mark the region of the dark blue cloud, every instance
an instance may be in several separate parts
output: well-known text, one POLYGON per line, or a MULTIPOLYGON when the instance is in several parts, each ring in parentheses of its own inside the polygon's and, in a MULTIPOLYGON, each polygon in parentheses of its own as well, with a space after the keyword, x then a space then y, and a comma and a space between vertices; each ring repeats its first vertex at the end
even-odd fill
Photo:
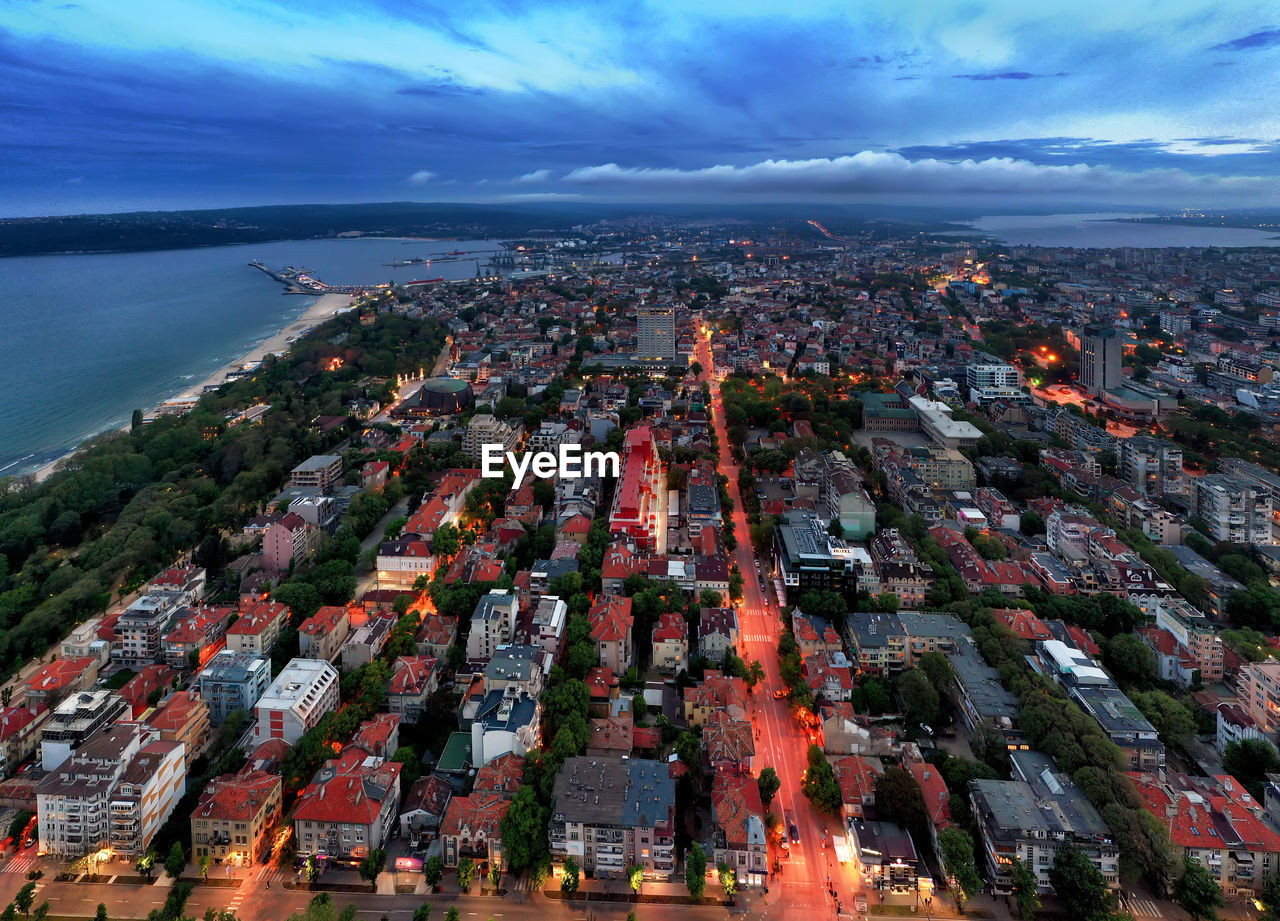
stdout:
MULTIPOLYGON (((1033 17, 1006 22, 979 8, 962 27, 923 2, 873 17, 849 5, 706 13, 705 6, 658 0, 604 12, 583 0, 483 0, 445 6, 431 0, 273 0, 269 7, 226 0, 184 0, 216 21, 208 36, 175 20, 170 31, 136 22, 134 31, 89 28, 130 7, 105 0, 85 0, 44 31, 16 12, 0 35, 0 133, 6 156, 0 191, 7 210, 78 209, 94 196, 173 207, 236 202, 396 199, 446 187, 462 198, 547 170, 546 192, 564 191, 562 176, 587 166, 698 171, 715 165, 743 169, 770 160, 807 161, 881 150, 946 162, 1008 158, 1044 166, 1089 164, 1123 170, 1167 168, 1274 176, 1280 169, 1264 109, 1247 101, 1273 95, 1277 76, 1255 67, 1225 71, 1205 53, 1205 36, 1238 34, 1225 15, 1138 17, 1129 29, 1058 28, 1033 17), (426 172, 437 178, 415 190, 408 178, 426 172), (261 29, 235 31, 256 16, 261 29)), ((1220 48, 1263 47, 1262 31, 1220 48)))
POLYGON ((1263 30, 1226 42, 1212 46, 1212 50, 1225 51, 1233 51, 1250 50, 1268 47, 1280 44, 1280 30, 1263 30))

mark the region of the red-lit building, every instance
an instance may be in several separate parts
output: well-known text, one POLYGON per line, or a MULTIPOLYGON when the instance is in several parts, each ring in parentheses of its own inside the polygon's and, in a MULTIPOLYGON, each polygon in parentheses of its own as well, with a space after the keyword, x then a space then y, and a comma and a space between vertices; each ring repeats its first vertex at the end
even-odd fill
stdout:
POLYGON ((649 426, 640 426, 627 432, 622 452, 621 473, 609 518, 610 535, 627 534, 633 538, 638 548, 642 550, 659 549, 659 537, 666 525, 664 509, 666 493, 663 466, 652 431, 649 426))

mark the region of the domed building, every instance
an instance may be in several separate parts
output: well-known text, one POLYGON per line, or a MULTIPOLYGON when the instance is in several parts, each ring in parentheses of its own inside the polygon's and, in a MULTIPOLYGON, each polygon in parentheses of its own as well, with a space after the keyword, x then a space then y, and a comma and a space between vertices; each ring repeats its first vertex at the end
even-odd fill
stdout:
POLYGON ((404 400, 391 414, 396 418, 415 419, 453 414, 463 410, 474 402, 474 396, 468 381, 445 377, 428 380, 412 395, 404 400))

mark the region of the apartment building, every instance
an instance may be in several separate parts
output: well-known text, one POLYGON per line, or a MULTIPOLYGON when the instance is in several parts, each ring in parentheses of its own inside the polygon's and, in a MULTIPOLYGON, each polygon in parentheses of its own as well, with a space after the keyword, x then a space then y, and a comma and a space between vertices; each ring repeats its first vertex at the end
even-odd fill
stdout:
POLYGON ((1167 494, 1182 494, 1184 483, 1182 448, 1171 441, 1145 436, 1134 436, 1118 441, 1118 465, 1121 478, 1140 492, 1143 496, 1157 498, 1167 494))
POLYGON ((506 590, 495 590, 482 597, 473 613, 467 643, 467 658, 472 661, 487 661, 499 646, 512 642, 519 609, 518 597, 506 590))
POLYGON ((588 612, 591 639, 596 648, 599 665, 620 675, 626 672, 634 660, 632 599, 628 597, 605 595, 588 612))
POLYGON ((292 563, 304 560, 308 557, 312 548, 313 535, 317 533, 316 529, 298 514, 291 512, 279 520, 269 523, 263 533, 263 546, 262 553, 264 570, 271 573, 282 573, 287 571, 292 563))
POLYGON ((209 662, 196 678, 194 685, 198 694, 209 706, 209 717, 212 725, 221 725, 234 711, 241 711, 248 715, 271 683, 271 663, 268 658, 242 653, 237 653, 224 649, 212 657, 209 662))
POLYGON ((764 886, 768 880, 767 830, 764 821, 764 812, 756 779, 752 776, 736 773, 716 773, 713 780, 712 801, 712 834, 710 862, 718 866, 723 864, 732 868, 739 884, 745 886, 764 886))
POLYGON ((833 591, 851 595, 856 589, 856 567, 852 548, 844 541, 830 535, 820 519, 804 511, 790 511, 774 530, 773 553, 773 568, 782 576, 788 604, 797 605, 801 597, 809 591, 833 591))
POLYGON ((163 637, 171 621, 177 615, 185 600, 185 595, 179 592, 155 591, 136 599, 121 615, 115 624, 112 657, 124 666, 134 668, 160 661, 163 655, 163 637))
POLYGON ((125 715, 128 705, 120 695, 107 688, 80 692, 64 700, 53 709, 44 724, 40 737, 41 765, 45 771, 53 771, 69 759, 87 740, 104 727, 112 724, 125 715))
POLYGON ((101 730, 64 763, 41 779, 37 787, 37 810, 41 851, 61 859, 73 859, 108 848, 121 857, 140 857, 180 799, 185 789, 185 749, 181 743, 159 741, 155 732, 141 723, 121 723, 101 730))
POLYGON ((352 608, 337 606, 321 606, 313 616, 305 620, 298 628, 300 656, 333 662, 338 655, 351 630, 353 613, 362 620, 365 614, 360 607, 352 608))
POLYGON ((987 875, 999 895, 1012 893, 1012 860, 1019 859, 1036 873, 1038 891, 1052 892, 1048 874, 1059 851, 1076 850, 1086 854, 1111 888, 1119 887, 1119 851, 1105 822, 1078 787, 1058 769, 1052 758, 1037 752, 1014 753, 1016 780, 976 780, 969 783, 970 802, 980 834, 987 875))
POLYGON ((372 756, 359 746, 351 745, 346 748, 338 758, 327 761, 310 784, 300 793, 293 815, 294 839, 300 855, 321 855, 332 860, 357 861, 367 857, 371 851, 385 846, 395 822, 401 797, 400 780, 401 764, 372 756))
POLYGON ((489 413, 479 413, 470 420, 463 436, 462 452, 476 461, 482 460, 485 445, 496 445, 501 452, 514 451, 520 443, 520 432, 518 427, 514 428, 489 413))
POLYGON ((1244 544, 1274 544, 1271 530, 1272 516, 1272 503, 1269 495, 1242 478, 1221 474, 1209 474, 1194 479, 1192 492, 1194 513, 1207 523, 1211 537, 1217 541, 1244 544))
POLYGON ((175 691, 164 698, 147 720, 148 725, 159 732, 161 740, 181 743, 184 747, 188 768, 202 751, 211 730, 210 711, 206 702, 191 690, 175 691))
POLYGON ((41 736, 41 732, 52 712, 43 706, 11 707, 0 707, 0 775, 10 774, 37 751, 41 736))
POLYGON ((427 656, 401 656, 395 660, 388 694, 387 707, 390 713, 398 715, 405 724, 414 724, 419 721, 428 698, 436 689, 438 682, 437 659, 427 656))
POLYGON ((190 818, 192 855, 196 860, 209 856, 214 863, 251 864, 266 860, 271 854, 274 831, 281 818, 282 792, 282 777, 246 766, 240 773, 223 775, 213 780, 201 793, 199 801, 190 818))
POLYGON ((254 707, 255 723, 252 744, 256 746, 270 739, 282 739, 291 745, 296 744, 304 733, 315 726, 324 714, 336 709, 339 702, 339 677, 337 671, 327 662, 312 659, 296 658, 291 660, 263 694, 254 707))
POLYGON ((688 666, 688 645, 689 626, 680 612, 665 612, 660 616, 657 624, 653 627, 651 639, 651 661, 654 667, 673 676, 688 666))
POLYGON ((287 606, 278 602, 258 601, 244 607, 235 623, 226 631, 227 649, 232 652, 261 656, 269 656, 282 629, 287 624, 290 612, 287 606))
POLYGON ((290 487, 311 490, 324 494, 329 493, 341 480, 343 472, 343 463, 340 455, 315 455, 302 462, 291 471, 290 487))
POLYGON ((1264 819, 1265 808, 1235 778, 1224 774, 1211 777, 1194 777, 1174 772, 1130 774, 1148 812, 1168 830, 1175 853, 1195 860, 1207 869, 1228 899, 1255 897, 1261 893, 1265 882, 1280 870, 1280 836, 1264 819))
POLYGON ((1280 731, 1280 662, 1272 660, 1260 661, 1241 665, 1238 684, 1240 704, 1264 733, 1280 731))
POLYGON ((670 879, 675 869, 675 786, 666 763, 642 759, 616 760, 586 756, 567 758, 554 783, 549 831, 552 859, 561 862, 570 857, 587 873, 600 878, 623 878, 630 866, 641 866, 646 878, 670 879))

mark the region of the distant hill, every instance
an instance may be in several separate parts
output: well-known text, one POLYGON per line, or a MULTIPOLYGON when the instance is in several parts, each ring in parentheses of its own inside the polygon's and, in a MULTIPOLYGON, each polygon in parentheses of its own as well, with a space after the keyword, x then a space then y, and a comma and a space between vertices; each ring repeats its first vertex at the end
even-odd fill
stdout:
POLYGON ((516 237, 540 233, 565 234, 575 225, 645 215, 709 224, 731 220, 813 236, 806 219, 817 218, 839 233, 871 232, 878 235, 894 232, 949 229, 950 222, 972 216, 963 210, 888 206, 774 205, 541 203, 524 205, 394 202, 390 203, 277 205, 206 210, 158 211, 0 219, 0 256, 140 251, 331 237, 350 232, 375 236, 480 237, 516 237))

